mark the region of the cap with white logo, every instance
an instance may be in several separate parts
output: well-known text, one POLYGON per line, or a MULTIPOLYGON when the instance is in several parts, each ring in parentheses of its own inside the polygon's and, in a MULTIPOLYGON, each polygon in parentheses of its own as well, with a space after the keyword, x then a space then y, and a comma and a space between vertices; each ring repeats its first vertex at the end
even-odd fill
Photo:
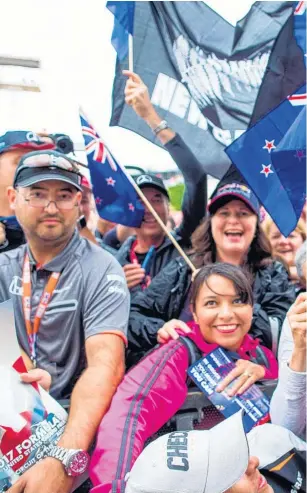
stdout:
POLYGON ((170 493, 223 493, 234 485, 244 474, 247 468, 249 459, 249 452, 247 440, 242 421, 243 412, 240 411, 209 430, 204 431, 196 430, 184 432, 174 432, 160 437, 148 445, 137 459, 128 477, 125 493, 153 493, 157 492, 170 493))
POLYGON ((169 200, 169 196, 166 188, 164 184, 162 179, 152 174, 142 174, 135 177, 134 178, 134 179, 136 183, 140 188, 151 187, 159 189, 169 200))

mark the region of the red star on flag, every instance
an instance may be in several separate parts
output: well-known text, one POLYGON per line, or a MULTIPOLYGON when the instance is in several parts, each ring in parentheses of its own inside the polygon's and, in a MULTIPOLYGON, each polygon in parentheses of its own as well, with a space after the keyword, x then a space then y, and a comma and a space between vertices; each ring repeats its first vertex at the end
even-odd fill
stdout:
POLYGON ((96 205, 99 205, 97 206, 101 205, 102 201, 102 199, 100 197, 96 197, 95 201, 96 205))
POLYGON ((265 139, 265 146, 264 144, 263 149, 267 149, 270 154, 273 149, 276 149, 276 146, 274 144, 275 140, 269 141, 265 139))
POLYGON ((298 158, 298 159, 300 162, 302 158, 303 159, 306 157, 304 151, 305 150, 296 150, 296 152, 295 157, 298 158))
POLYGON ((128 206, 130 211, 134 212, 135 208, 133 204, 131 203, 129 203, 128 206))
POLYGON ((114 187, 114 186, 116 182, 116 180, 115 180, 111 177, 107 178, 106 179, 107 185, 111 185, 110 186, 114 187))
POLYGON ((265 174, 266 179, 267 178, 269 174, 273 174, 274 173, 271 169, 271 164, 267 165, 262 164, 262 168, 263 168, 261 172, 259 173, 264 174, 265 174))

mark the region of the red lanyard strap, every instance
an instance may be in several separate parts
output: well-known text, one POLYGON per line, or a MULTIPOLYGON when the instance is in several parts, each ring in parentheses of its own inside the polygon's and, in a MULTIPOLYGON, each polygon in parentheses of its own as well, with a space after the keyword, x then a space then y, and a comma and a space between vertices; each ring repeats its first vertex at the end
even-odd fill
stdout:
POLYGON ((136 246, 137 248, 138 241, 136 240, 132 243, 131 247, 129 257, 130 255, 130 262, 134 264, 138 264, 139 262, 137 256, 135 252, 136 246))
POLYGON ((50 277, 41 297, 35 316, 33 325, 31 321, 31 273, 29 256, 27 252, 24 259, 22 279, 23 294, 22 298, 23 310, 26 327, 30 349, 31 355, 31 359, 36 367, 36 340, 42 318, 50 301, 60 276, 60 272, 53 272, 50 277))

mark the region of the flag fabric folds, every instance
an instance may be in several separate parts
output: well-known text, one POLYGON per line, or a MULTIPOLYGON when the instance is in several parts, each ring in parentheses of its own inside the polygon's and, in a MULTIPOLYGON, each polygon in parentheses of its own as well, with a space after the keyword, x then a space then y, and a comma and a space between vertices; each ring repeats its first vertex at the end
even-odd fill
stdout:
POLYGON ((106 7, 111 11, 114 16, 114 25, 111 40, 113 46, 117 53, 119 59, 122 60, 127 56, 128 52, 128 38, 129 34, 133 35, 134 15, 135 1, 107 1, 106 7))
POLYGON ((297 44, 302 50, 305 60, 306 64, 306 1, 301 1, 297 3, 294 13, 294 34, 297 44))
POLYGON ((80 118, 85 147, 96 206, 99 215, 106 220, 128 226, 135 227, 140 227, 144 213, 144 208, 139 200, 136 192, 125 173, 108 150, 98 134, 83 115, 80 114, 80 118))
POLYGON ((306 21, 306 13, 300 8, 300 16, 296 12, 298 7, 297 2, 293 2, 294 15, 292 15, 288 18, 274 44, 262 83, 260 88, 258 94, 250 123, 250 127, 275 108, 289 95, 293 93, 306 83, 306 75, 305 58, 302 48, 297 44, 302 35, 306 37, 306 32, 300 28, 306 21))
POLYGON ((272 218, 284 236, 288 236, 295 228, 301 213, 306 197, 306 123, 305 119, 306 85, 283 102, 247 131, 225 150, 232 161, 272 218))
MULTIPOLYGON (((255 2, 250 11, 235 27, 231 25, 203 2, 146 2, 135 2, 133 37, 134 59, 134 71, 138 73, 148 87, 152 102, 159 114, 188 144, 194 154, 203 165, 206 172, 218 178, 222 177, 231 163, 223 150, 247 128, 272 48, 276 39, 284 25, 293 12, 293 2, 255 2)), ((113 89, 113 101, 111 125, 116 125, 132 130, 158 145, 159 143, 145 122, 135 115, 133 109, 124 103, 124 87, 127 79, 121 73, 127 66, 127 60, 122 61, 118 58, 113 89)))

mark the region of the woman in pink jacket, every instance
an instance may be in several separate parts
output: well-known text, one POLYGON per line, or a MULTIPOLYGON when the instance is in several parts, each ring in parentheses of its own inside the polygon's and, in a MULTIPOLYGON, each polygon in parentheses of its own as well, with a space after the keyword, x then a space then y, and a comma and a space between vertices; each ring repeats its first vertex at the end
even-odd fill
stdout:
POLYGON ((114 397, 110 408, 99 427, 96 444, 91 461, 90 476, 94 486, 90 493, 125 493, 125 478, 142 450, 147 439, 160 429, 181 407, 187 397, 187 370, 190 364, 188 348, 184 338, 190 338, 204 356, 219 346, 238 355, 236 367, 225 379, 217 390, 223 391, 233 379, 239 377, 235 385, 228 391, 229 395, 240 394, 257 381, 263 379, 275 379, 278 375, 277 361, 270 350, 262 346, 248 334, 252 321, 252 308, 253 302, 251 284, 241 268, 230 264, 218 263, 205 266, 198 273, 194 280, 191 295, 191 305, 194 321, 189 322, 190 332, 171 340, 152 351, 126 374, 114 397))

